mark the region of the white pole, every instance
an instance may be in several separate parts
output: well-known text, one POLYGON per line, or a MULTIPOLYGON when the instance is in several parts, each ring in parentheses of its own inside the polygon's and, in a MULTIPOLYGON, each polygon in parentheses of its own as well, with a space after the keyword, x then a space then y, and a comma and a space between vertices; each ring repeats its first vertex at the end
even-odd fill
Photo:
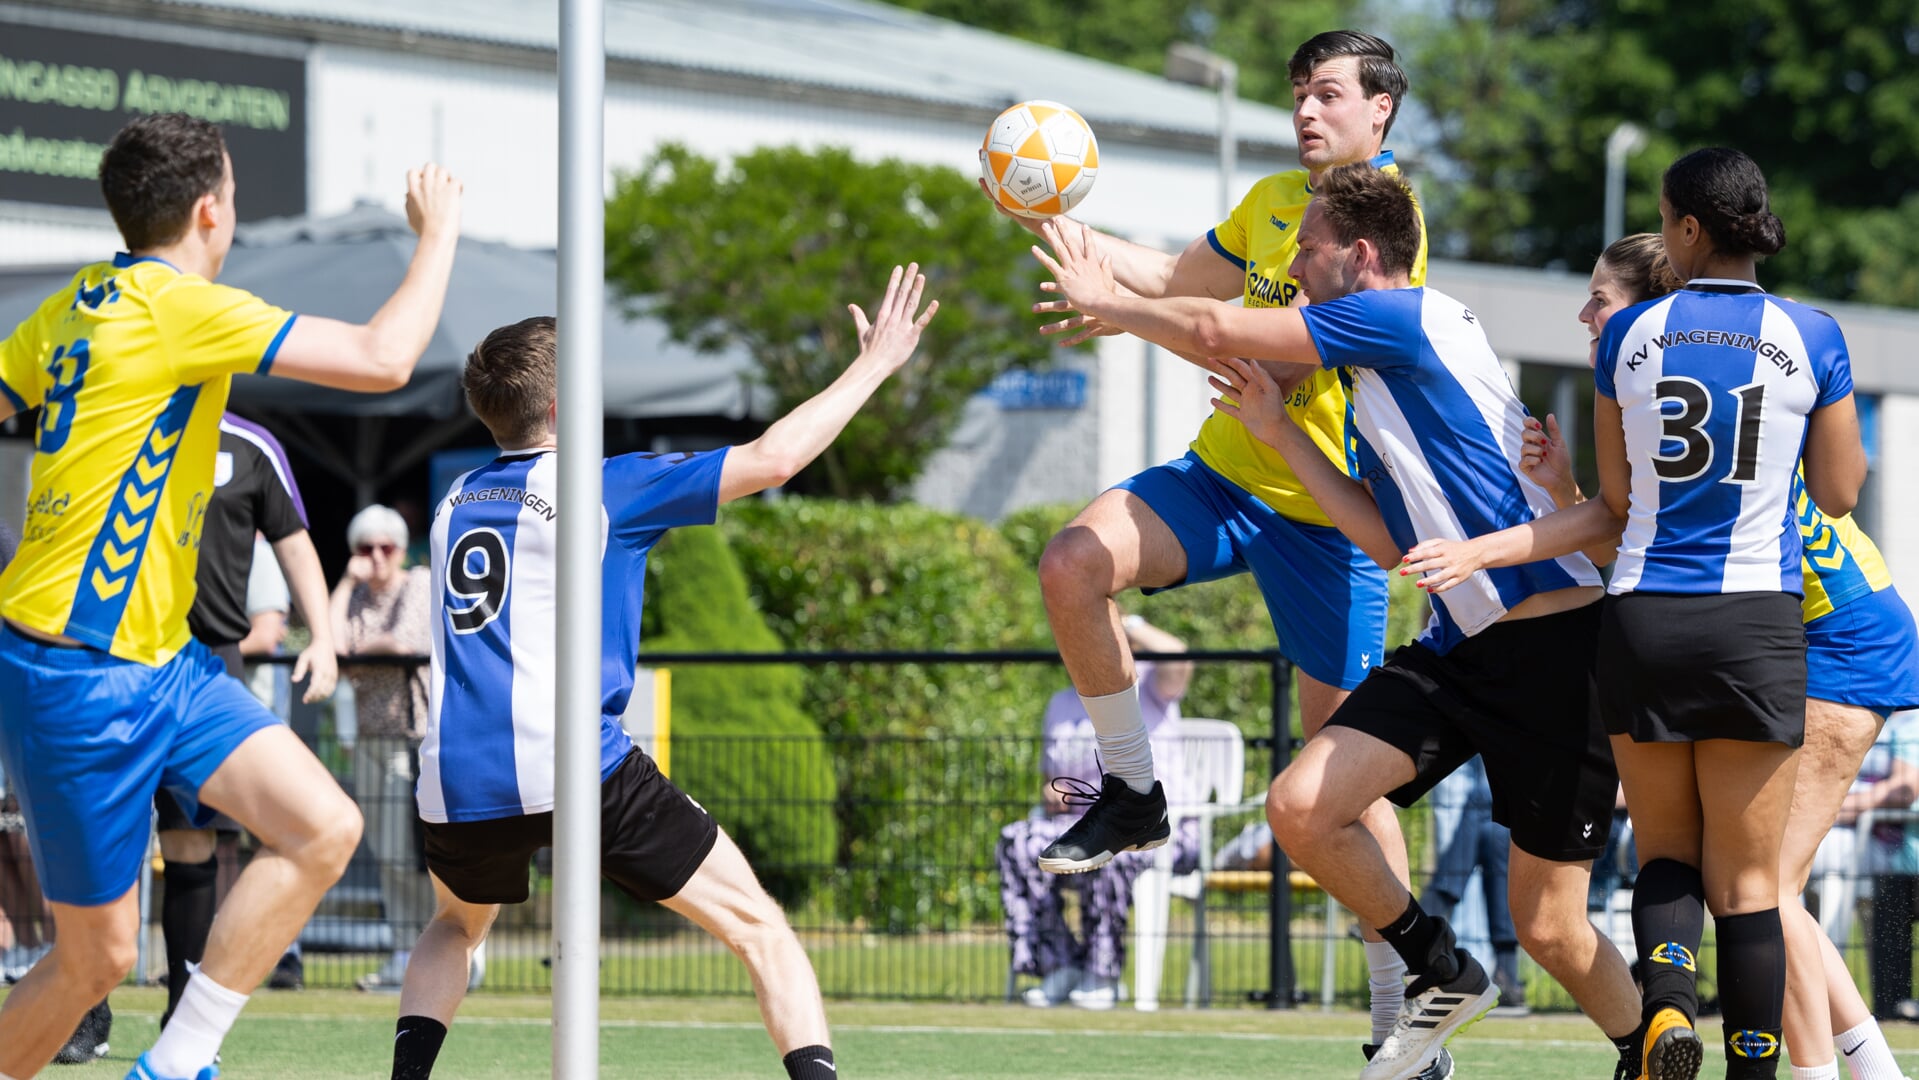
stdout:
POLYGON ((560 0, 559 97, 558 418, 558 588, 561 601, 557 631, 558 665, 554 857, 553 1076, 570 1080, 598 1077, 600 810, 599 762, 601 690, 602 321, 604 306, 604 0, 560 0))
POLYGON ((1644 144, 1644 133, 1630 122, 1622 122, 1610 133, 1605 146, 1606 180, 1603 228, 1604 234, 1603 245, 1608 246, 1624 235, 1624 206, 1625 168, 1627 157, 1644 144))
POLYGON ((1235 205, 1234 174, 1236 170, 1237 139, 1233 126, 1233 105, 1237 95, 1237 66, 1235 62, 1216 57, 1218 63, 1219 121, 1219 217, 1223 221, 1230 215, 1235 205))

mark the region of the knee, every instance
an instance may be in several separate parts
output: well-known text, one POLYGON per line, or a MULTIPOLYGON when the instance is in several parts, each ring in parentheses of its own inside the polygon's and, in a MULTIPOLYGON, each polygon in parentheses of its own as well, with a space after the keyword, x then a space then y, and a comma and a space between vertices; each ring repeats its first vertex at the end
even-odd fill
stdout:
POLYGON ((317 823, 310 837, 298 852, 288 855, 312 870, 336 879, 342 874, 359 844, 363 830, 363 817, 358 807, 343 797, 335 808, 317 823))
POLYGON ((1069 526, 1053 537, 1040 557, 1038 572, 1043 596, 1051 606, 1061 602, 1103 600, 1106 595, 1101 583, 1112 580, 1111 557, 1096 532, 1086 526, 1069 526))
POLYGON ((740 911, 722 927, 721 935, 726 945, 751 969, 757 970, 775 958, 790 952, 803 952, 794 933, 777 904, 768 899, 740 911))
POLYGON ((1544 965, 1578 950, 1584 941, 1596 936, 1582 911, 1577 913, 1555 911, 1534 905, 1528 905, 1521 909, 1513 909, 1512 914, 1515 937, 1527 953, 1544 965))
MULTIPOLYGON (((80 988, 89 1000, 103 999, 112 989, 124 981, 134 968, 138 953, 137 941, 133 933, 108 932, 101 935, 85 945, 74 945, 71 953, 61 956, 58 968, 62 980, 80 988)), ((68 949, 57 944, 55 953, 67 953, 68 949)))
POLYGON ((1324 820, 1325 815, 1317 795, 1317 784, 1299 770, 1290 768, 1274 779, 1269 788, 1266 803, 1267 817, 1276 841, 1282 849, 1294 854, 1314 848, 1319 837, 1337 824, 1324 820))

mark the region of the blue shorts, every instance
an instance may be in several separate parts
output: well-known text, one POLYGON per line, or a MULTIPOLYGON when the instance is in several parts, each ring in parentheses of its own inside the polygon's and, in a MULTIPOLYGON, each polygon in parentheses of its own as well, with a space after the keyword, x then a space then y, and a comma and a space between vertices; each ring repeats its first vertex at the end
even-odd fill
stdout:
POLYGON ((1323 683, 1344 689, 1355 688, 1374 665, 1383 661, 1388 608, 1387 575, 1336 528, 1294 522, 1217 473, 1190 452, 1184 457, 1142 472, 1115 486, 1139 497, 1172 529, 1186 552, 1188 585, 1250 572, 1261 591, 1274 623, 1280 651, 1305 673, 1323 683))
POLYGON ((135 884, 148 841, 155 791, 167 788, 198 827, 211 821, 215 812, 198 804, 198 789, 248 736, 279 723, 204 645, 194 641, 160 668, 124 660, 92 648, 49 646, 0 626, 0 757, 27 824, 32 854, 46 897, 80 907, 116 901, 135 884))
POLYGON ((1858 598, 1805 625, 1809 698, 1864 707, 1885 716, 1897 710, 1919 707, 1919 635, 1912 612, 1895 588, 1889 587, 1858 598))

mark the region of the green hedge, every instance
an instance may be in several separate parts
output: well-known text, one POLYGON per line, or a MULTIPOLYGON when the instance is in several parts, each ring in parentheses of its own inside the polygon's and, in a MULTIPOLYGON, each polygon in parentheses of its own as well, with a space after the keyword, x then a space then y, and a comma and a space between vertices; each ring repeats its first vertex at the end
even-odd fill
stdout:
MULTIPOLYGON (((938 738, 945 736, 1031 736, 1031 743, 964 762, 939 753, 936 745, 837 754, 845 864, 856 869, 840 898, 840 915, 891 930, 998 917, 997 887, 986 875, 954 873, 953 868, 988 862, 1006 807, 1031 805, 1039 783, 1033 754, 1045 701, 1065 680, 1055 664, 828 665, 810 671, 804 706, 830 735, 938 738), (926 873, 899 872, 909 866, 928 866, 926 873)), ((795 650, 974 650, 1051 648, 1032 573, 997 530, 973 519, 922 507, 791 499, 730 507, 722 523, 770 626, 795 650)))
MULTIPOLYGON (((757 868, 770 892, 794 904, 827 877, 821 871, 833 866, 839 849, 838 825, 830 809, 838 798, 838 786, 819 727, 801 704, 805 683, 798 669, 770 665, 706 666, 680 666, 672 672, 672 733, 700 739, 676 742, 671 758, 673 781, 711 810, 757 868)), ((642 653, 691 651, 781 651, 781 642, 754 610, 741 568, 717 528, 676 529, 655 550, 648 560, 642 653)))

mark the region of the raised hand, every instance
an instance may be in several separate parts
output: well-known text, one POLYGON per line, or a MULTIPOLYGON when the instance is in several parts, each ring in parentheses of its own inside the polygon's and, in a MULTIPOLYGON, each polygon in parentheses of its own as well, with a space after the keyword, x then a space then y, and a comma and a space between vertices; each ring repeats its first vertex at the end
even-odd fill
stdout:
POLYGON ((1572 471, 1570 456, 1554 415, 1547 414, 1543 427, 1538 419, 1527 416, 1522 434, 1521 470, 1531 479, 1549 492, 1560 506, 1565 506, 1579 501, 1580 495, 1572 471))
POLYGON ((860 357, 854 362, 877 365, 888 375, 898 370, 914 354, 922 332, 940 308, 937 300, 931 301, 923 312, 917 313, 925 286, 925 277, 914 262, 903 269, 896 265, 893 269, 884 295, 876 306, 871 321, 858 305, 848 304, 861 345, 860 357))
MULTIPOLYGON (((1035 244, 1031 249, 1035 257, 1054 279, 1040 284, 1042 291, 1058 294, 1064 299, 1034 304, 1034 313, 1085 312, 1086 308, 1104 297, 1114 297, 1120 293, 1108 259, 1099 255, 1090 236, 1082 229, 1073 236, 1053 218, 1041 223, 1039 232, 1052 249, 1052 254, 1035 244)), ((1085 325, 1083 321, 1071 326, 1064 325, 1075 321, 1070 319, 1055 325, 1055 333, 1085 325)))
POLYGON ((438 164, 429 163, 407 173, 406 213, 409 225, 423 239, 430 233, 458 236, 464 185, 438 164))
POLYGON ((1217 357, 1208 359, 1207 366, 1215 372, 1209 379, 1209 384, 1222 395, 1211 401, 1215 409, 1238 420, 1257 438, 1268 445, 1277 447, 1283 436, 1283 426, 1294 423, 1286 413, 1285 393, 1261 364, 1235 357, 1217 357))

